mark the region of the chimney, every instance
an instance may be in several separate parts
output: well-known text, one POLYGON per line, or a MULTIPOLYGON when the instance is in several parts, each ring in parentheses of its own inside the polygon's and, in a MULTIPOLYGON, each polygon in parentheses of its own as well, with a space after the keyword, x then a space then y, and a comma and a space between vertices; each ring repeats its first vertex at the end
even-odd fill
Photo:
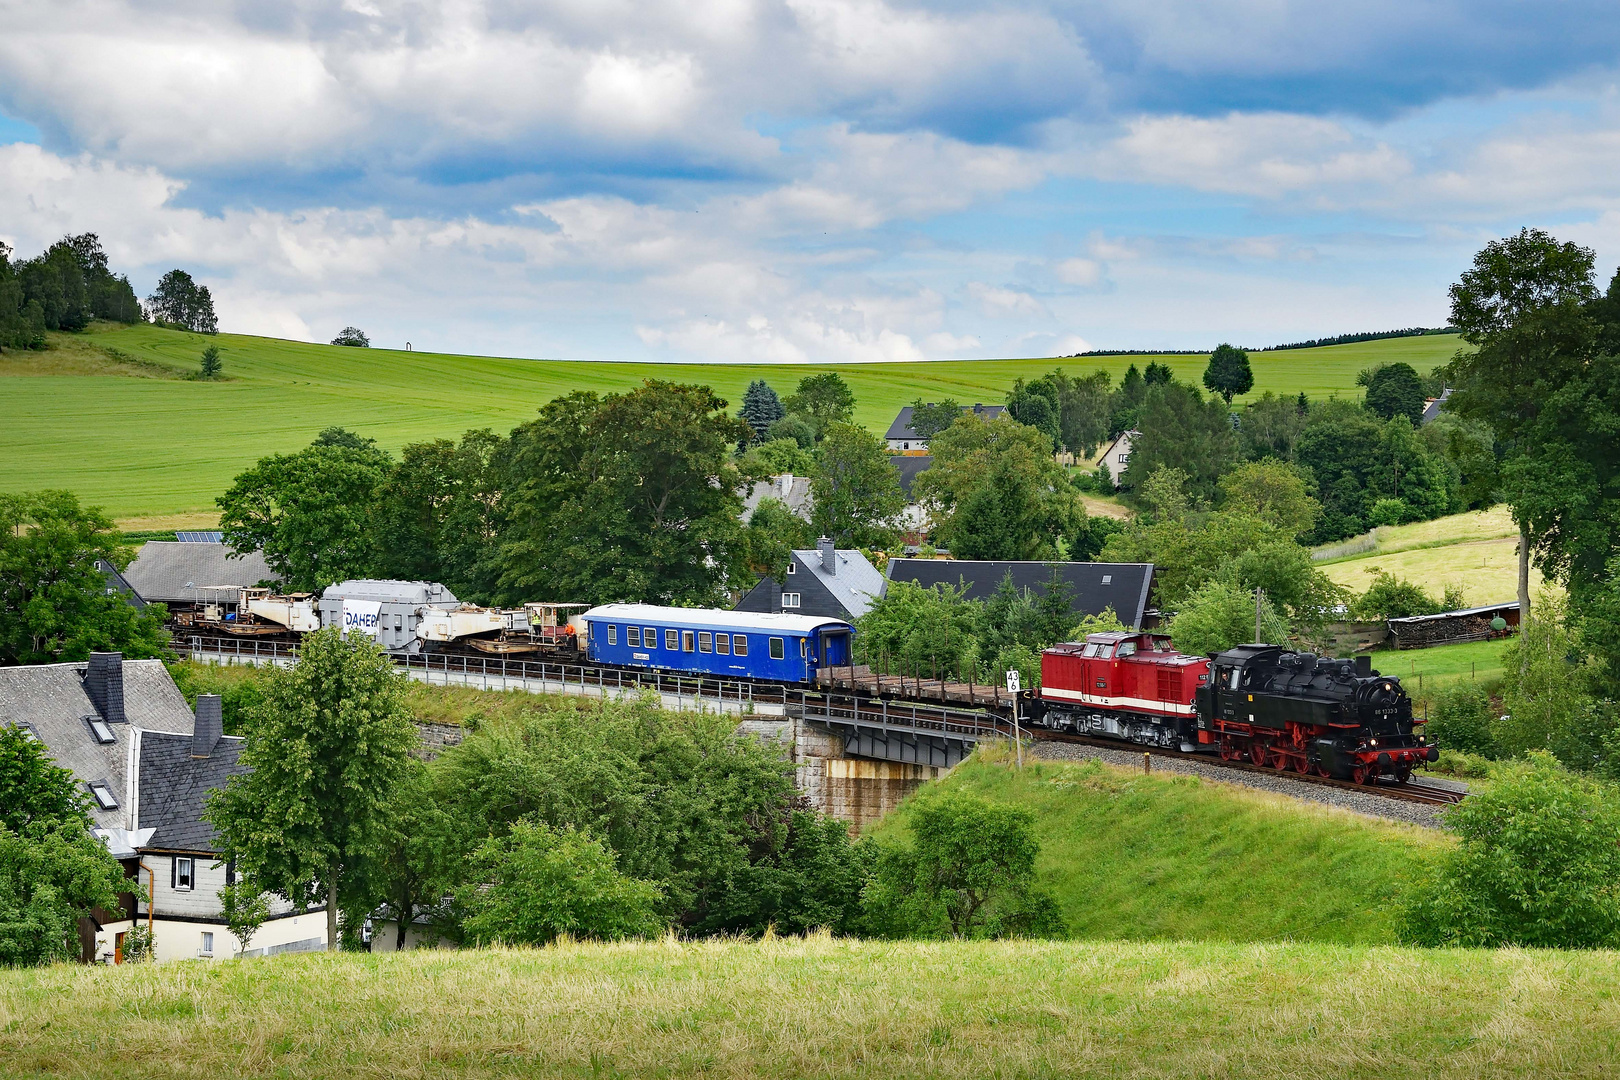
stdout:
POLYGON ((817 546, 823 570, 830 575, 836 575, 836 562, 834 541, 823 535, 817 542, 817 546))
POLYGON ((199 694, 196 704, 194 730, 191 752, 192 759, 208 759, 222 734, 222 701, 219 694, 199 694))
POLYGON ((85 682, 86 688, 99 714, 109 724, 127 722, 125 707, 121 652, 90 653, 85 682))

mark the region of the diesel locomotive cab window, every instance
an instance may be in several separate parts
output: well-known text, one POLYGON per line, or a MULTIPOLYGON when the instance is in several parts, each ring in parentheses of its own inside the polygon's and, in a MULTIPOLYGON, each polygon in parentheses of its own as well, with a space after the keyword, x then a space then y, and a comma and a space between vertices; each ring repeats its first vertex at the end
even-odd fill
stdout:
POLYGON ((1120 658, 1128 657, 1136 654, 1137 650, 1137 645, 1132 642, 1125 642, 1118 645, 1117 656, 1120 658))
POLYGON ((707 654, 712 652, 712 634, 709 632, 698 632, 698 652, 707 654))
POLYGON ((1084 647, 1081 654, 1082 658, 1093 658, 1097 657, 1098 647, 1096 643, 1087 643, 1084 647))
POLYGON ((776 660, 781 660, 785 658, 785 639, 778 637, 769 637, 769 648, 770 658, 776 660))
POLYGON ((617 645, 617 629, 616 624, 609 624, 607 627, 607 641, 609 645, 617 645))
POLYGON ((641 631, 639 627, 634 626, 630 626, 626 628, 627 645, 631 647, 639 647, 641 644, 641 631))
POLYGON ((665 644, 665 648, 673 651, 679 648, 679 640, 678 631, 673 629, 667 629, 664 634, 665 644))
POLYGON ((721 655, 725 655, 729 654, 729 635, 725 633, 720 633, 715 635, 715 645, 717 653, 721 655))
POLYGON ((1114 645, 1100 645, 1096 658, 1103 659, 1111 659, 1114 654, 1114 645))
POLYGON ((746 636, 742 634, 737 634, 732 637, 733 651, 734 655, 741 657, 748 655, 748 641, 746 636))
POLYGON ((694 631, 681 631, 681 649, 685 652, 694 652, 694 631))

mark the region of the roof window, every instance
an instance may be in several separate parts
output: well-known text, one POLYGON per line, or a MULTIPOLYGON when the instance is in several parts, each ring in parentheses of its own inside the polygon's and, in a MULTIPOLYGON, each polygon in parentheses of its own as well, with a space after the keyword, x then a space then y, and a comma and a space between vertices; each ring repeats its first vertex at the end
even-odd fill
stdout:
POLYGON ((1111 573, 1103 575, 1101 583, 1105 586, 1111 584, 1112 577, 1111 573))
POLYGON ((101 810, 117 810, 119 805, 110 788, 106 782, 90 782, 87 787, 101 810))
POLYGON ((93 736, 98 743, 104 745, 112 744, 116 741, 116 737, 110 725, 100 718, 92 716, 85 718, 93 736))

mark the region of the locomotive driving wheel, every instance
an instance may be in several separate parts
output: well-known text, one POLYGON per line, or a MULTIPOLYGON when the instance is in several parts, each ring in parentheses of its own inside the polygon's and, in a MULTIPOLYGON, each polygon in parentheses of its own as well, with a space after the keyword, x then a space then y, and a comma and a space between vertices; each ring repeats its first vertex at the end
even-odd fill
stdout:
POLYGON ((1367 764, 1356 764, 1352 770, 1351 780, 1358 785, 1366 785, 1372 777, 1374 770, 1374 766, 1367 764))
POLYGON ((1267 748, 1261 743, 1257 741, 1252 741, 1250 746, 1249 755, 1251 763, 1258 767, 1265 767, 1267 763, 1268 757, 1267 748))

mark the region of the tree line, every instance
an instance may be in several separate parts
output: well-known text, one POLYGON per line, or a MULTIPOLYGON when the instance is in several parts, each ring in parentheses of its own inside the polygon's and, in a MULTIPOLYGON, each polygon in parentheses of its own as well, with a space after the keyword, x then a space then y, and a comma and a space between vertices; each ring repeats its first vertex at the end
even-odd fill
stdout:
POLYGON ((66 236, 33 259, 13 260, 11 248, 0 242, 0 348, 44 349, 47 331, 80 331, 97 319, 129 324, 146 321, 207 334, 218 331, 210 291, 181 269, 166 272, 143 309, 126 275, 112 273, 107 255, 95 233, 66 236))

